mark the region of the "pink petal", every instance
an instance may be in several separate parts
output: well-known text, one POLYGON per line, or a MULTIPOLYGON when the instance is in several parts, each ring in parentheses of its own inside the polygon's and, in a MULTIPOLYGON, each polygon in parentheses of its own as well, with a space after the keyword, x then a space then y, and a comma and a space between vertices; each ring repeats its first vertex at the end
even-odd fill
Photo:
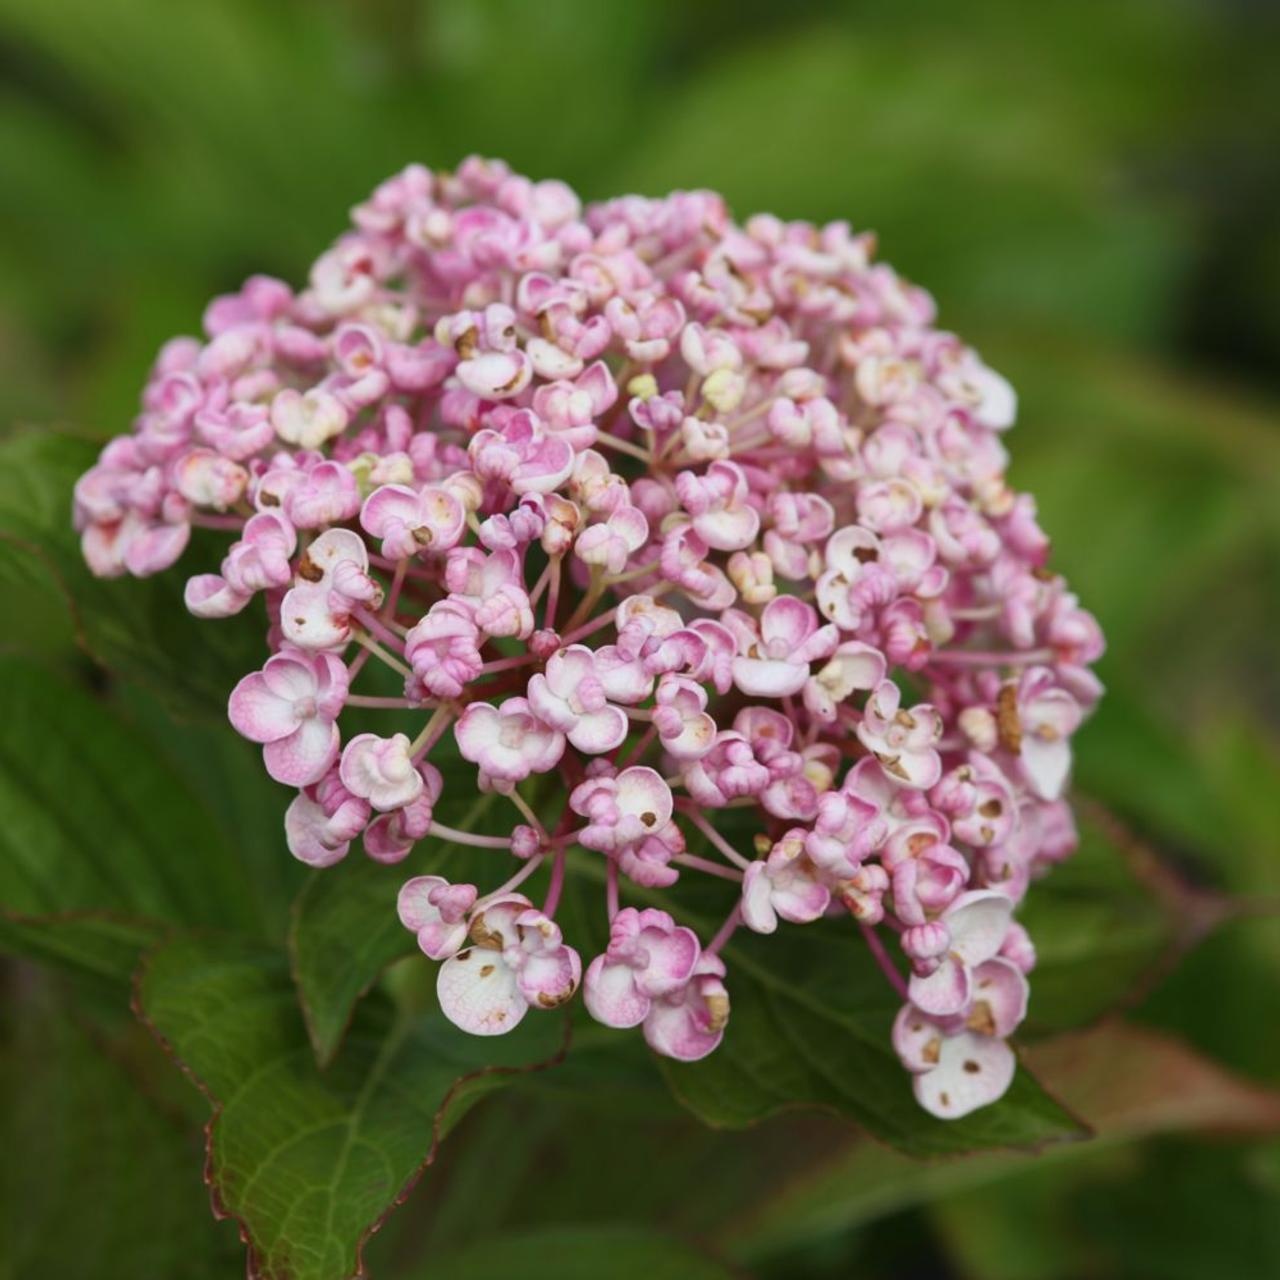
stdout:
POLYGON ((910 1000, 923 1012, 935 1017, 947 1017, 961 1012, 969 1002, 971 986, 969 971, 964 965, 948 956, 943 958, 938 968, 928 976, 913 975, 909 982, 908 993, 910 1000))
POLYGON ((760 625, 762 637, 766 643, 776 640, 782 641, 790 651, 800 647, 817 628, 817 615, 813 607, 793 596, 785 595, 774 599, 767 604, 762 612, 760 625))
POLYGON ((256 743, 270 743, 289 736, 298 729, 300 721, 292 702, 280 697, 269 689, 263 673, 255 672, 241 679, 231 694, 228 705, 228 716, 234 728, 243 736, 256 743))
POLYGON ((397 913, 402 925, 415 932, 440 918, 439 910, 429 899, 432 892, 445 886, 448 882, 442 877, 434 875, 425 875, 412 878, 402 885, 397 898, 397 913))
POLYGON ((577 952, 569 946, 561 946, 549 954, 532 956, 523 963, 518 975, 518 984, 522 995, 531 1007, 545 1009, 556 1008, 570 999, 576 991, 581 979, 581 963, 577 952))
POLYGON ((695 517, 693 521, 693 528, 711 548, 726 551, 744 549, 754 541, 759 530, 760 520, 758 512, 750 506, 743 505, 735 509, 711 511, 695 517))
POLYGON ((576 724, 567 734, 569 742, 578 749, 588 754, 598 755, 613 749, 622 743, 628 733, 628 717, 619 707, 606 706, 601 711, 579 717, 576 724))
POLYGON ((627 964, 610 962, 603 954, 593 960, 587 970, 583 987, 585 1004, 592 1017, 605 1025, 617 1028, 631 1028, 641 1023, 649 1011, 651 1001, 636 987, 634 971, 627 964))
POLYGON ((340 747, 340 734, 336 724, 311 717, 302 722, 293 734, 265 745, 263 752, 264 761, 268 774, 278 782, 299 787, 312 785, 322 777, 336 758, 340 747))
POLYGON ((980 1033, 1005 1038, 1013 1032, 1025 1016, 1028 998, 1028 983, 1022 971, 1010 961, 1003 958, 995 958, 980 965, 974 970, 972 988, 973 1007, 967 1019, 970 1028, 980 1033))
POLYGON ((695 933, 687 927, 676 927, 667 931, 644 927, 640 935, 640 941, 648 955, 648 965, 636 975, 637 987, 649 997, 661 996, 676 990, 686 982, 696 967, 701 955, 701 946, 695 933))

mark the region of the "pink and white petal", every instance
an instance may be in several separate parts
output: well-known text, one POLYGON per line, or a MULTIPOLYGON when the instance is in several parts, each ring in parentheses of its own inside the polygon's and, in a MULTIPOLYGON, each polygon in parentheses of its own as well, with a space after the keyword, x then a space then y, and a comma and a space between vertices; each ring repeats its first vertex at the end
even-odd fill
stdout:
POLYGON ((330 603, 330 588, 323 584, 298 586, 287 592, 281 607, 281 628, 286 638, 301 648, 312 650, 332 649, 345 643, 349 635, 350 625, 347 616, 335 613, 330 603))
POLYGON ((831 901, 831 892, 826 886, 805 876, 795 876, 774 888, 773 897, 774 907, 781 918, 793 923, 808 923, 818 919, 824 914, 831 901))
POLYGON ((1062 795, 1071 767, 1071 745, 1067 738, 1045 738, 1033 732, 1023 736, 1020 759, 1023 771, 1036 794, 1046 800, 1056 800, 1062 795))
POLYGON ((1026 977, 1018 967, 1006 958, 998 957, 976 967, 973 973, 972 990, 973 1004, 967 1019, 969 1028, 982 1034, 1004 1038, 1012 1034, 1025 1016, 1028 999, 1028 985, 1026 977))
MULTIPOLYGON (((252 597, 233 590, 220 575, 212 574, 201 574, 189 578, 184 589, 184 603, 189 612, 195 616, 206 619, 224 618, 237 614, 244 609, 252 597)), ((99 576, 108 576, 94 567, 92 558, 86 553, 86 558, 99 576)), ((86 539, 96 526, 91 526, 85 533, 86 539)))
POLYGON ((517 981, 522 994, 530 1006, 541 1009, 556 1008, 572 998, 581 980, 581 962, 576 950, 566 945, 548 954, 530 956, 520 968, 517 981))
POLYGON ((913 974, 909 982, 908 998, 924 1013, 937 1017, 949 1017, 962 1012, 969 1003, 971 990, 971 976, 967 967, 950 956, 946 956, 935 971, 927 976, 913 974))
POLYGON ((619 707, 607 706, 596 712, 578 717, 576 725, 567 732, 568 741, 576 748, 588 754, 597 755, 611 750, 620 745, 626 737, 628 729, 628 717, 619 707))
POLYGON ((917 1074, 933 1070, 939 1061, 944 1034, 941 1028, 912 1004, 908 1003, 902 1007, 895 1019, 891 1039, 894 1050, 902 1064, 908 1071, 917 1074))
POLYGON ((788 651, 798 649, 818 627, 817 613, 810 605, 794 596, 784 595, 775 598, 766 605, 761 616, 760 628, 762 637, 766 644, 776 640, 784 643, 788 651))
POLYGON ((312 717, 303 721, 293 734, 265 745, 263 749, 264 762, 268 773, 274 780, 288 785, 300 787, 312 785, 321 779, 337 757, 340 745, 340 734, 336 724, 312 717))
POLYGON ((1016 1069, 1016 1056, 1003 1040, 966 1033, 942 1039, 937 1067, 913 1080, 915 1096, 925 1110, 942 1119, 956 1119, 998 1100, 1008 1089, 1016 1069))
POLYGON ((281 698, 271 691, 262 672, 253 672, 240 680, 230 695, 228 706, 228 716, 233 727, 244 737, 258 743, 269 743, 287 737, 297 730, 301 721, 295 710, 292 702, 281 698))
POLYGON ((770 934, 776 931, 778 920, 773 904, 773 888, 764 861, 752 861, 744 873, 742 888, 741 911, 743 922, 753 931, 763 934, 770 934))
POLYGON ((702 712, 685 720, 681 733, 675 739, 663 739, 662 745, 672 757, 678 760, 694 760, 705 756, 711 749, 715 742, 717 727, 713 718, 708 713, 702 712))
POLYGON ((487 947, 472 946, 447 959, 440 968, 437 979, 437 993, 442 1011, 452 1023, 470 1034, 488 1036, 504 1034, 512 1030, 523 1018, 529 1006, 521 992, 514 972, 505 962, 499 952, 487 947))
POLYGON ((467 925, 462 921, 451 924, 441 919, 426 924, 417 931, 417 941, 420 948, 428 958, 439 961, 448 959, 457 953, 467 940, 467 925))
POLYGON ((397 913, 402 925, 415 932, 440 919, 440 911, 429 899, 433 892, 446 886, 448 882, 442 877, 434 875, 425 875, 412 878, 402 885, 397 898, 397 913))
POLYGON ((700 998, 694 997, 696 1003, 674 1005, 663 1001, 655 1002, 643 1024, 643 1033, 646 1041, 656 1053, 681 1061, 692 1062, 704 1058, 718 1047, 723 1038, 723 1026, 713 1027, 700 998))
POLYGON ((710 511, 695 517, 693 521, 694 529, 712 549, 731 551, 747 548, 755 540, 760 526, 760 516, 753 507, 743 505, 734 509, 710 511))
POLYGON ((701 956, 701 945, 695 933, 687 927, 677 927, 668 931, 647 928, 642 931, 640 940, 648 954, 648 965, 635 976, 637 988, 647 996, 656 997, 670 993, 683 985, 694 971, 701 956))
POLYGON ((411 489, 402 485, 384 485, 374 491, 365 502, 360 513, 360 523, 367 532, 376 537, 382 538, 394 524, 402 524, 412 528, 419 524, 419 508, 418 495, 411 489))
POLYGON ((648 996, 638 990, 635 980, 635 971, 627 964, 611 962, 603 954, 595 958, 588 967, 583 986, 585 1005, 591 1016, 604 1025, 622 1029, 639 1025, 649 1012, 651 1002, 648 996))
POLYGON ((623 814, 640 817, 645 827, 655 833, 670 821, 673 811, 673 797, 669 786, 657 771, 647 766, 633 766, 623 770, 617 779, 617 801, 619 809, 623 814))
POLYGON ((732 669, 734 682, 742 693, 755 697, 781 697, 795 694, 802 689, 809 675, 808 666, 781 660, 761 659, 738 657, 733 660, 732 669))
POLYGON ((350 841, 331 842, 328 838, 328 819, 322 808, 304 794, 299 794, 288 806, 284 819, 287 846, 294 857, 310 866, 320 868, 331 866, 342 860, 349 851, 350 841))
POLYGON ((1013 904, 1007 896, 995 890, 975 890, 961 894, 944 913, 943 919, 951 935, 950 952, 968 966, 976 966, 997 955, 1009 930, 1013 904))
POLYGON ((474 763, 480 762, 483 756, 500 743, 501 731, 501 716, 497 709, 486 703, 471 703, 455 725, 454 732, 460 751, 464 758, 474 763))
POLYGON ((360 535, 349 529, 329 529, 311 543, 306 552, 306 559, 323 574, 326 583, 334 568, 343 561, 353 561, 362 571, 368 568, 368 549, 360 535))

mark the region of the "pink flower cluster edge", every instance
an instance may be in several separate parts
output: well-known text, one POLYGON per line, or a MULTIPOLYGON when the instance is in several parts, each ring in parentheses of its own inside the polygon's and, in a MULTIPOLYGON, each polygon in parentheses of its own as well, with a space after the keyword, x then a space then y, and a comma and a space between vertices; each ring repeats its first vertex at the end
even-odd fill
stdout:
POLYGON ((923 1108, 949 1119, 1000 1098, 1016 1068, 1007 1040, 1024 1016, 1035 948, 1012 914, 1034 880, 1076 846, 1066 800, 1072 734, 1102 692, 1089 668, 1104 649, 1100 629, 1048 563, 1033 499, 1007 486, 1004 434, 1016 417, 1014 390, 957 337, 936 328, 934 301, 874 257, 872 235, 760 215, 735 224, 720 196, 704 190, 584 205, 564 183, 521 178, 500 162, 470 157, 452 174, 410 165, 353 211, 353 227, 316 261, 303 291, 261 275, 207 307, 203 339, 176 338, 161 349, 131 433, 112 440, 75 488, 75 520, 94 573, 149 575, 177 562, 194 526, 226 531, 230 543, 219 569, 187 580, 186 607, 199 618, 227 618, 263 597, 271 655, 230 694, 230 721, 261 748, 268 774, 297 791, 284 819, 289 850, 315 868, 339 862, 359 836, 368 857, 393 865, 421 841, 485 848, 515 871, 493 889, 420 874, 402 886, 398 915, 434 962, 442 1011, 467 1032, 496 1035, 582 991, 590 1015, 611 1027, 638 1027, 657 1053, 695 1061, 718 1047, 731 1012, 723 945, 741 927, 761 934, 835 915, 859 931, 904 1003, 891 1037, 923 1108), (434 820, 444 781, 431 756, 448 733, 476 771, 476 789, 513 806, 510 838, 453 829, 434 820), (585 967, 555 920, 571 846, 600 857, 611 940, 585 967), (690 874, 726 881, 724 926, 705 940, 665 911, 621 902, 690 874), (338 720, 347 707, 383 708, 389 732, 344 737, 338 720), (400 694, 357 692, 360 674, 380 665, 396 672, 400 694), (727 839, 712 817, 749 809, 750 848, 727 839), (519 891, 541 866, 551 875, 541 904, 519 891), (534 806, 565 795, 559 819, 544 824, 534 806))

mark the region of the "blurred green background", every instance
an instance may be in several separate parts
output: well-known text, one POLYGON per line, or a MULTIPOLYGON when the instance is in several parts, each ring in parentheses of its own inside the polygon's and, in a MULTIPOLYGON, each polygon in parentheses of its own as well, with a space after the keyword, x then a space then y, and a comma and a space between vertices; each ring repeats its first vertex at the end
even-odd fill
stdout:
MULTIPOLYGON (((370 1245, 374 1276, 715 1275, 713 1255, 754 1276, 1004 1280, 1215 1280, 1280 1274, 1280 1155, 1271 1087, 1280 1088, 1280 98, 1280 18, 1275 7, 1246 0, 972 3, 516 0, 0 0, 0 423, 104 438, 127 429, 150 357, 167 335, 195 330, 205 300, 259 270, 296 280, 374 183, 412 159, 443 168, 478 150, 536 177, 561 176, 588 198, 702 185, 723 189, 738 214, 762 210, 877 229, 883 256, 938 297, 942 317, 1020 388, 1013 479, 1036 493, 1057 560, 1108 631, 1107 701, 1078 741, 1081 796, 1130 853, 1139 884, 1178 903, 1177 952, 1133 984, 1129 1023, 1193 1054, 1195 1067, 1138 1054, 1143 1095, 1099 1142, 1033 1163, 1004 1157, 917 1171, 809 1120, 748 1135, 702 1135, 646 1097, 630 1121, 680 1151, 681 1179, 653 1167, 599 1173, 619 1156, 559 1139, 584 1121, 572 1088, 517 1090, 472 1118, 437 1175, 370 1245), (534 1132, 498 1174, 487 1163, 484 1126, 534 1132), (482 1257, 466 1246, 498 1228, 505 1241, 482 1257)), ((162 1078, 152 1047, 82 981, 12 962, 0 1022, 0 1275, 174 1277, 240 1274, 234 1229, 209 1222, 184 1086, 162 1078)), ((16 576, 3 633, 5 652, 37 655, 78 698, 104 694, 101 677, 76 655, 62 607, 16 576)), ((181 732, 125 681, 110 697, 171 761, 224 749, 217 729, 181 732)), ((40 487, 11 448, 0 484, 15 509, 40 487)), ((286 866, 260 896, 283 901, 294 883, 286 866)), ((222 824, 235 836, 235 797, 214 798, 222 824)), ((1117 967, 1131 956, 1122 918, 1113 933, 1117 967)), ((1120 1061, 1098 1068, 1105 1090, 1127 1069, 1120 1061)))

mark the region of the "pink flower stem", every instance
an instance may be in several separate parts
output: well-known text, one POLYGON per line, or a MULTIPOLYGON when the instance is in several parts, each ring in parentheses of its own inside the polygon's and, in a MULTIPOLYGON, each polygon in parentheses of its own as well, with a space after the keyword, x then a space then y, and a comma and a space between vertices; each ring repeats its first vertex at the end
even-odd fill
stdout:
POLYGON ((537 871, 545 859, 545 853, 539 853, 527 861, 517 872, 501 885, 479 899, 473 907, 473 913, 484 904, 513 891, 537 871))
POLYGON ((370 553, 370 563, 384 570, 396 571, 402 563, 405 567, 405 577, 415 579, 434 585, 438 585, 438 578, 425 568, 411 565, 409 559, 396 560, 370 553))
POLYGON ((531 607, 535 607, 543 592, 547 587, 549 583, 551 574, 551 564, 549 563, 540 576, 537 582, 529 594, 529 602, 531 607))
POLYGON ((488 675, 530 664, 538 660, 535 655, 526 653, 522 655, 497 660, 484 664, 480 669, 479 675, 488 675))
POLYGON ((559 901, 564 881, 566 861, 566 852, 563 845, 556 850, 547 895, 542 909, 544 914, 549 917, 553 916, 559 901))
POLYGON ((411 669, 393 655, 389 653, 370 636, 363 632, 357 631, 352 633, 352 638, 385 664, 389 666, 407 679, 413 676, 411 669))
POLYGON ((433 821, 428 828, 428 834, 453 843, 463 844, 478 848, 503 850, 510 851, 510 837, 482 836, 459 830, 433 821))
POLYGON ((673 863, 741 884, 743 878, 741 873, 730 868, 695 855, 687 854, 681 854, 672 858, 673 863))
POLYGON ((655 725, 651 724, 642 734, 624 760, 619 763, 619 768, 624 768, 641 758, 657 734, 657 729, 655 725))
POLYGON ((611 924, 619 911, 619 897, 618 866, 615 858, 607 857, 606 896, 608 918, 611 924))
POLYGON ((396 566, 391 584, 387 594, 381 615, 384 620, 391 620, 394 625, 395 610, 405 578, 408 567, 408 558, 402 558, 396 566))
POLYGON ((615 575, 608 575, 603 580, 604 585, 610 587, 641 577, 649 575, 657 571, 660 567, 660 560, 656 559, 643 565, 615 575))
POLYGON ((1052 649, 1043 648, 1034 650, 1019 651, 965 650, 937 650, 930 657, 929 662, 949 665, 982 667, 997 665, 1020 666, 1054 662, 1056 655, 1052 649))
POLYGON ((739 903, 731 911, 707 947, 703 951, 703 955, 716 955, 737 930, 741 923, 741 907, 739 903))
POLYGON ((544 617, 544 629, 554 629, 556 613, 558 604, 561 581, 562 556, 556 556, 551 559, 550 566, 550 578, 544 617))
POLYGON ((597 431, 597 442, 607 448, 611 448, 627 454, 647 463, 652 461, 648 452, 639 446, 603 431, 597 431))
POLYGON ((410 754, 416 764, 421 761, 444 733, 454 718, 455 713, 453 709, 447 706, 438 706, 421 732, 410 745, 410 754))
POLYGON ((892 962, 880 938, 872 926, 860 925, 861 931, 874 958, 897 993, 904 999, 908 998, 907 984, 892 962))
POLYGON ((422 704, 407 698, 348 694, 344 704, 348 706, 376 709, 412 709, 418 707, 422 704))
POLYGON ((348 683, 352 682, 373 655, 369 649, 361 648, 354 658, 348 665, 348 683))
POLYGON ((716 831, 691 802, 677 802, 677 807, 709 841, 717 849, 730 861, 744 871, 748 868, 750 862, 741 855, 716 831))
POLYGON ((395 650, 402 653, 404 649, 403 639, 399 636, 385 623, 375 615, 363 608, 356 608, 353 612, 353 616, 375 636, 383 643, 395 650))
POLYGON ((514 788, 509 794, 509 798, 520 812, 528 824, 532 826, 544 843, 548 842, 549 838, 544 826, 527 802, 514 788))
POLYGON ((612 623, 616 613, 616 608, 571 631, 562 637, 563 644, 567 644, 575 642, 612 623))

